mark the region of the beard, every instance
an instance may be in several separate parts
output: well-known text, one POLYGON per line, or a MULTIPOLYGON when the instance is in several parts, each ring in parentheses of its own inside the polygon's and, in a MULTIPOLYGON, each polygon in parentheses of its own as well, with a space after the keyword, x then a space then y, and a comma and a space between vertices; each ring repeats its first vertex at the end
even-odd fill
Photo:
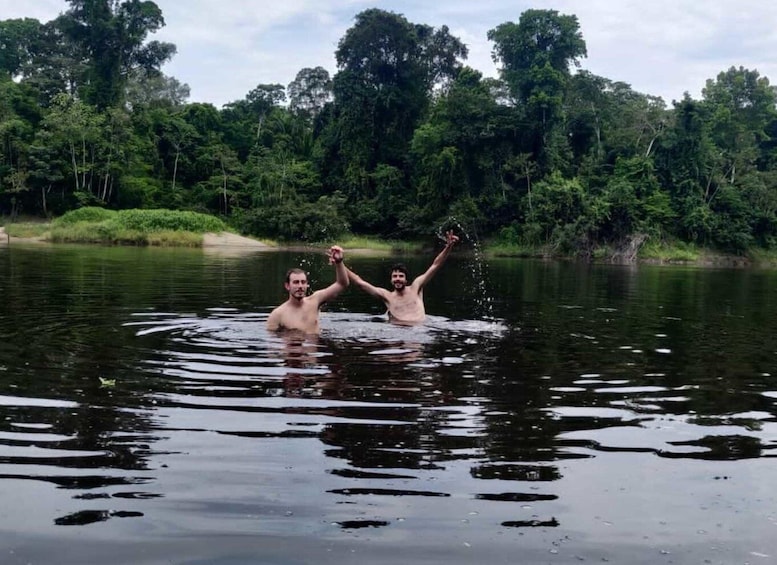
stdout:
POLYGON ((406 283, 402 282, 397 282, 393 283, 393 286, 396 291, 400 291, 400 292, 405 289, 406 285, 406 283))

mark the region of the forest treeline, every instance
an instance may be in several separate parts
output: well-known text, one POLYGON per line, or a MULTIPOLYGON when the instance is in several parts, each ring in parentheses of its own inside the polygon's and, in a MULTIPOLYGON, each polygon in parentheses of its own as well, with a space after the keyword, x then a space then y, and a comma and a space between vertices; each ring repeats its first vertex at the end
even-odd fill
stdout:
POLYGON ((647 239, 692 242, 735 253, 777 245, 777 93, 757 70, 733 67, 708 80, 699 101, 687 95, 668 106, 662 98, 637 92, 627 84, 592 74, 581 67, 587 48, 576 17, 551 10, 526 10, 517 21, 498 24, 488 32, 500 78, 488 78, 466 65, 467 46, 445 26, 434 28, 376 8, 360 12, 337 46, 335 75, 321 67, 300 69, 291 85, 262 84, 220 109, 208 103, 188 103, 188 87, 159 70, 176 53, 176 46, 148 39, 165 24, 161 9, 152 1, 68 0, 69 8, 54 20, 16 19, 0 20, 0 214, 53 217, 80 207, 181 209, 216 214, 244 233, 271 238, 317 241, 342 237, 346 232, 396 238, 426 236, 446 222, 457 222, 469 233, 511 244, 549 247, 562 253, 587 255, 600 246, 616 247, 647 239))

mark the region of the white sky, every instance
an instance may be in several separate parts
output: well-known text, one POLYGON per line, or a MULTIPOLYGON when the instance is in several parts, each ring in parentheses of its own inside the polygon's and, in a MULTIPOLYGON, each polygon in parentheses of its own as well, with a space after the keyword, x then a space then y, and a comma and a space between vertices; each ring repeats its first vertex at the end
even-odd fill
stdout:
MULTIPOLYGON (((473 0, 385 0, 381 1, 349 0, 155 0, 163 13, 167 26, 150 38, 175 43, 179 53, 162 70, 191 87, 190 102, 209 102, 220 108, 226 102, 242 99, 259 83, 290 83, 302 67, 324 66, 334 75, 336 46, 359 12, 374 7, 403 14, 410 22, 438 27, 445 25, 470 48, 467 64, 492 77, 497 75, 486 33, 503 22, 518 20, 525 9, 553 9, 562 14, 577 16, 589 56, 582 60, 582 68, 611 80, 626 82, 639 92, 663 97, 668 104, 688 93, 698 100, 706 81, 733 66, 756 70, 777 86, 777 2, 762 0, 624 0, 473 0)), ((0 0, 0 19, 31 17, 46 23, 70 7, 66 0, 0 0)))

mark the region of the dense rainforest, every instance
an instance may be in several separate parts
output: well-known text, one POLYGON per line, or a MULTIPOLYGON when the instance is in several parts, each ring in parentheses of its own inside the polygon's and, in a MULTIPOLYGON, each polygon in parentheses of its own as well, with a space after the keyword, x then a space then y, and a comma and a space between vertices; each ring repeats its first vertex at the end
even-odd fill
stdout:
POLYGON ((335 75, 321 67, 300 69, 290 85, 262 84, 219 109, 208 103, 188 103, 188 87, 159 70, 176 52, 176 46, 148 39, 166 23, 154 1, 69 0, 69 9, 45 24, 32 18, 0 20, 0 215, 53 217, 80 207, 180 209, 217 214, 245 234, 317 242, 353 233, 405 239, 428 235, 445 222, 457 222, 469 233, 513 244, 550 247, 559 253, 589 255, 600 246, 617 247, 649 240, 691 242, 735 253, 777 246, 777 92, 757 70, 733 67, 708 80, 699 101, 686 95, 670 107, 659 97, 636 92, 627 84, 592 74, 581 67, 587 49, 576 17, 551 10, 526 10, 517 21, 500 23, 488 32, 500 78, 488 78, 466 65, 467 47, 444 26, 437 29, 376 8, 360 12, 337 46, 335 75))

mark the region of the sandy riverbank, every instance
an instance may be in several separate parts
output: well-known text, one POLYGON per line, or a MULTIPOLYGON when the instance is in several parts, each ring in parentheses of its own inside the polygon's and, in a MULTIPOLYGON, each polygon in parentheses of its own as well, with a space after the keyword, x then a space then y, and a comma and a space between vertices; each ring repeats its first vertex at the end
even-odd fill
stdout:
POLYGON ((224 247, 256 249, 270 249, 271 246, 254 239, 227 232, 222 232, 218 233, 207 233, 203 234, 203 247, 224 247))
POLYGON ((41 237, 35 237, 25 238, 13 237, 7 234, 4 227, 0 225, 0 246, 1 246, 16 242, 31 243, 46 243, 45 239, 41 237))
MULTIPOLYGON (((227 232, 220 233, 207 233, 203 234, 203 248, 208 248, 217 249, 221 248, 244 249, 273 249, 266 244, 254 239, 227 232)), ((0 245, 4 245, 16 243, 48 243, 44 237, 27 237, 23 238, 10 236, 5 232, 5 228, 0 225, 0 245)))

